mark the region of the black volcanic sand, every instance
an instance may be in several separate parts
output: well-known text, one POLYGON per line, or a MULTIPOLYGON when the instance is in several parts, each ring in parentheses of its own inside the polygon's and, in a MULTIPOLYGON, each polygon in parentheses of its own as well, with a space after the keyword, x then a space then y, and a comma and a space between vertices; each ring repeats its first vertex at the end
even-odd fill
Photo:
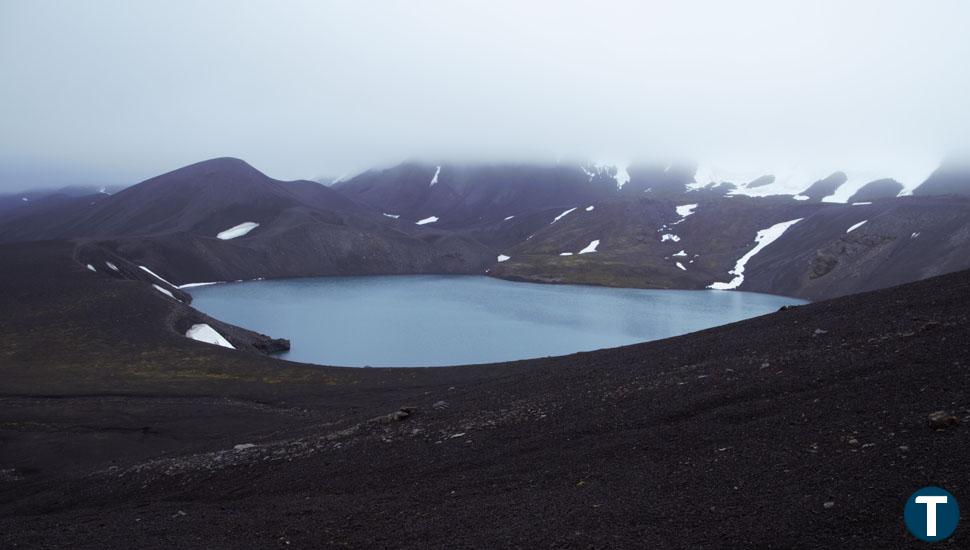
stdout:
MULTIPOLYGON (((427 369, 348 369, 299 365, 191 341, 179 333, 189 310, 140 281, 122 281, 84 269, 67 243, 0 246, 0 378, 0 547, 141 548, 401 547, 414 548, 738 548, 920 548, 902 525, 902 503, 919 486, 940 485, 970 504, 970 328, 970 271, 889 289, 822 302, 680 337, 604 351, 498 365, 427 369), (957 425, 939 431, 929 428, 927 416, 943 409, 957 417, 957 425)), ((944 548, 970 547, 967 518, 944 548)))

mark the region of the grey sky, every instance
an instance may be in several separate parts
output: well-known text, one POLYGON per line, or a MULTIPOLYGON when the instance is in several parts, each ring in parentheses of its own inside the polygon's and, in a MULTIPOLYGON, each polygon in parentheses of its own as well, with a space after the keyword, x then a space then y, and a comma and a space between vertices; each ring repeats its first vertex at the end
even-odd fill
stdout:
POLYGON ((722 159, 751 164, 797 161, 831 171, 852 165, 869 169, 927 162, 954 150, 970 150, 970 2, 955 0, 568 2, 422 0, 324 2, 167 1, 163 2, 0 0, 0 191, 67 180, 130 183, 197 160, 226 155, 242 157, 274 177, 287 179, 335 176, 407 158, 545 160, 582 157, 612 162, 679 157, 722 159))

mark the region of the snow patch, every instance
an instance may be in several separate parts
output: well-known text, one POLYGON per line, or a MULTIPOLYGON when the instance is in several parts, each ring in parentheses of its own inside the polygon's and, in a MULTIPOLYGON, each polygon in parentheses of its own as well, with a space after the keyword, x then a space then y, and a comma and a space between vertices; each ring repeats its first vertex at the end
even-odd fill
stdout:
POLYGON ((175 298, 175 296, 170 291, 156 284, 152 284, 152 285, 155 289, 161 293, 162 293, 169 297, 177 300, 178 301, 182 301, 175 298))
POLYGON ((435 216, 431 216, 415 222, 418 225, 423 225, 438 222, 439 218, 435 216))
POLYGON ((873 203, 871 202, 856 202, 852 203, 852 206, 871 205, 873 203))
POLYGON ((680 218, 685 218, 693 214, 695 209, 697 208, 698 204, 685 204, 687 205, 676 206, 675 210, 680 218))
POLYGON ((920 232, 915 232, 911 234, 911 239, 914 239, 920 236, 920 232))
POLYGON ((158 275, 148 268, 144 266, 138 265, 139 268, 153 276, 157 279, 165 283, 174 288, 178 286, 171 283, 158 275))
POLYGON ((501 254, 497 256, 497 262, 501 263, 510 260, 511 258, 510 256, 502 254, 501 254))
POLYGON ((397 219, 401 216, 399 215, 386 213, 382 213, 383 216, 394 219, 397 219))
POLYGON ((29 202, 29 198, 25 197, 22 197, 22 201, 25 202, 29 202))
POLYGON ((846 230, 846 233, 849 233, 865 224, 869 220, 864 220, 860 222, 853 225, 846 230))
POLYGON ((550 225, 555 223, 561 219, 565 216, 577 209, 574 207, 563 212, 554 218, 550 224, 550 225))
POLYGON ((434 174, 430 182, 429 186, 433 186, 438 183, 438 179, 440 174, 441 168, 441 166, 437 166, 434 174))
POLYGON ((795 195, 791 198, 798 201, 803 201, 811 199, 809 198, 811 197, 804 195, 795 195))
POLYGON ((228 240, 240 237, 246 235, 261 224, 254 222, 244 222, 239 224, 217 234, 217 238, 223 240, 228 240))
POLYGON ((676 266, 680 269, 684 271, 688 270, 684 267, 682 263, 678 262, 676 262, 676 266))
POLYGON ((679 236, 678 236, 674 234, 668 233, 661 236, 661 242, 671 241, 675 242, 679 242, 681 240, 679 236))
POLYGON ((571 252, 563 252, 558 255, 562 256, 571 256, 574 254, 571 252))
POLYGON ((106 261, 105 263, 107 267, 114 271, 118 272, 119 268, 113 263, 109 261, 106 261))
POLYGON ((803 218, 793 220, 779 223, 757 232, 755 239, 756 246, 740 258, 737 262, 734 269, 728 272, 736 276, 728 283, 719 282, 715 282, 708 286, 708 288, 719 290, 737 289, 744 281, 744 272, 746 263, 760 251, 782 236, 787 229, 802 220, 803 218))
POLYGON ((507 217, 502 221, 508 221, 514 218, 516 216, 512 215, 507 217))
POLYGON ((193 324, 187 331, 185 336, 191 339, 202 342, 232 349, 235 349, 233 345, 208 324, 193 324))
POLYGON ((592 204, 585 209, 587 212, 592 211, 594 210, 594 206, 592 204))
POLYGON ((97 272, 96 268, 91 264, 87 264, 86 266, 90 271, 97 272))
POLYGON ((580 251, 579 250, 578 254, 582 254, 593 253, 597 251, 597 248, 601 240, 592 240, 589 245, 588 245, 580 251))
POLYGON ((671 256, 678 257, 686 257, 687 255, 686 251, 684 250, 682 250, 677 253, 676 253, 671 256))

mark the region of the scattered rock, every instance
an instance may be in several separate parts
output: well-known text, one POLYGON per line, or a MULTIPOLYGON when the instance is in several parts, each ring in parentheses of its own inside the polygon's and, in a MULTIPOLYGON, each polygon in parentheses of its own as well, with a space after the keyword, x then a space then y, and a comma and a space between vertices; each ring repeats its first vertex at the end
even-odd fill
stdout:
POLYGON ((432 408, 436 410, 443 410, 448 408, 449 406, 448 402, 443 400, 440 400, 432 404, 432 408))
POLYGON ((835 506, 835 502, 833 501, 828 501, 824 503, 823 506, 826 509, 830 509, 834 507, 835 506))
POLYGON ((959 424, 959 419, 954 415, 944 410, 940 410, 929 414, 928 419, 930 428, 937 430, 941 430, 953 427, 959 424))
POLYGON ((402 421, 409 417, 417 411, 417 407, 411 407, 405 406, 396 411, 383 416, 379 416, 371 419, 371 422, 380 423, 389 423, 402 421))

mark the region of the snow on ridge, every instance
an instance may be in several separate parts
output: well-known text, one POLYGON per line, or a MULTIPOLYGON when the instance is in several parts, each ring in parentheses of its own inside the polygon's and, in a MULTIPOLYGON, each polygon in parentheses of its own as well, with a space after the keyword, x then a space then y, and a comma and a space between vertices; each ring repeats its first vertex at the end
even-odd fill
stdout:
POLYGON ((429 186, 433 186, 438 183, 438 179, 440 174, 441 168, 440 164, 436 169, 435 173, 430 182, 429 186))
POLYGON ((185 336, 191 339, 205 343, 221 346, 231 349, 236 349, 233 345, 208 324, 203 323, 192 325, 186 332, 185 336))
POLYGON ((105 263, 107 267, 114 271, 118 272, 119 268, 113 263, 109 261, 106 261, 105 263))
POLYGON ((497 257, 497 262, 501 263, 510 260, 511 258, 510 256, 503 254, 499 254, 497 257))
POLYGON ((174 288, 179 288, 175 285, 158 275, 154 272, 145 266, 139 265, 139 268, 153 276, 157 279, 165 283, 174 288))
POLYGON ((823 198, 821 202, 842 203, 847 203, 849 198, 865 185, 875 180, 890 178, 903 185, 903 189, 896 196, 908 196, 929 177, 940 165, 939 159, 902 159, 907 165, 897 165, 889 167, 883 167, 877 170, 845 170, 849 179, 832 194, 823 198))
POLYGON ((616 166, 616 173, 614 177, 617 185, 617 189, 622 189, 624 185, 630 181, 630 176, 626 166, 616 166))
POLYGON ((394 219, 397 219, 401 216, 396 214, 382 213, 383 216, 394 219))
POLYGON ((563 212, 554 218, 550 224, 550 225, 555 223, 565 216, 577 209, 578 208, 574 207, 563 212))
POLYGON ((180 300, 174 296, 172 292, 156 284, 152 284, 153 287, 158 291, 163 294, 180 302, 182 301, 180 300))
POLYGON ((423 225, 433 223, 439 221, 439 218, 435 216, 432 216, 425 218, 416 222, 414 222, 418 225, 423 225))
POLYGON ((684 271, 688 270, 683 265, 681 262, 676 262, 676 266, 680 269, 684 271))
POLYGON ((849 233, 865 224, 869 220, 864 220, 862 221, 857 223, 853 225, 846 230, 846 233, 849 233))
POLYGON ((797 219, 779 223, 757 232, 755 239, 756 246, 741 257, 737 262, 734 269, 728 272, 736 276, 732 280, 726 283, 720 282, 714 282, 706 288, 718 290, 728 290, 738 288, 744 281, 744 272, 746 263, 759 252, 782 236, 786 230, 802 220, 803 218, 797 219))
POLYGON ((261 224, 254 222, 244 222, 223 231, 217 234, 217 238, 221 240, 228 240, 240 237, 246 235, 261 224))
POLYGON ((667 234, 663 234, 661 237, 661 242, 665 242, 669 240, 669 241, 678 242, 682 239, 678 236, 674 234, 668 233, 667 234))
POLYGON ((597 252, 597 248, 600 243, 600 240, 592 240, 589 245, 588 245, 577 253, 580 254, 585 254, 597 252))

